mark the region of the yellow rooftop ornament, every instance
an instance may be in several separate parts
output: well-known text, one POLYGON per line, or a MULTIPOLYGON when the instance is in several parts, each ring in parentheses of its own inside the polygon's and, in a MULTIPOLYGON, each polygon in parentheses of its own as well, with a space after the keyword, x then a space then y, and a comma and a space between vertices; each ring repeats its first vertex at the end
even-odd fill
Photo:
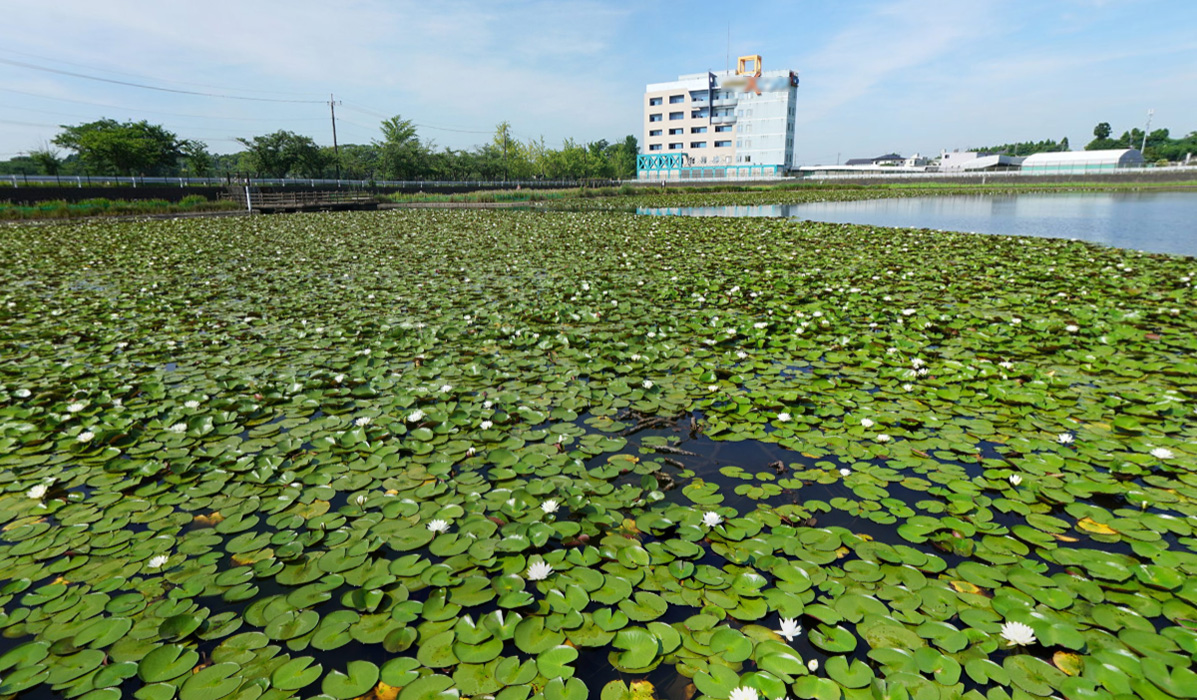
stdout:
POLYGON ((750 75, 756 77, 760 77, 762 73, 762 64, 760 55, 751 55, 747 56, 742 56, 738 58, 738 66, 736 72, 737 75, 750 75))

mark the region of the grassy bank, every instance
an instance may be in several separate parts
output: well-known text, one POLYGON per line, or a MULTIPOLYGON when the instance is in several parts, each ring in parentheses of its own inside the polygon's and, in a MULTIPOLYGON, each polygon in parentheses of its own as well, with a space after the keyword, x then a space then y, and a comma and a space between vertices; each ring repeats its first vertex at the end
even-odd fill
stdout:
POLYGON ((242 207, 234 201, 211 201, 199 195, 189 195, 177 203, 159 199, 137 200, 115 200, 104 198, 95 198, 72 203, 60 200, 40 203, 35 205, 19 205, 0 202, 0 220, 61 219, 104 216, 153 215, 237 210, 242 207))

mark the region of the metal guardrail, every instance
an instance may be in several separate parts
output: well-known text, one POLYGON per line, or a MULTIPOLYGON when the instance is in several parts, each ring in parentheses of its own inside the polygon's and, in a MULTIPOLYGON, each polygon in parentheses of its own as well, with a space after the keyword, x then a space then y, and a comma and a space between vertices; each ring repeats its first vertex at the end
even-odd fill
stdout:
POLYGON ((188 187, 193 186, 242 186, 248 184, 255 187, 290 186, 317 188, 430 187, 500 187, 513 189, 519 187, 551 188, 555 187, 566 188, 578 187, 585 183, 592 185, 599 183, 620 184, 620 180, 586 179, 518 180, 368 180, 301 178, 276 178, 174 177, 74 176, 19 175, 0 175, 0 186, 9 185, 13 187, 44 185, 50 185, 82 188, 88 186, 129 186, 134 188, 147 185, 188 187))

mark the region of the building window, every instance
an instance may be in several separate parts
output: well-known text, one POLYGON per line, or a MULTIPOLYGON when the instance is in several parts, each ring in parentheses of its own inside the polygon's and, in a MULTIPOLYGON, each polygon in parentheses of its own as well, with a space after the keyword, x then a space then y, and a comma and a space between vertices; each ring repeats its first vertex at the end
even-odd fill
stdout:
POLYGON ((702 126, 700 127, 691 127, 690 132, 692 134, 700 134, 707 133, 707 127, 702 126))
POLYGON ((684 132, 684 128, 671 128, 668 133, 672 136, 678 135, 682 135, 684 132))
POLYGON ((662 145, 660 144, 650 144, 649 147, 649 151, 658 151, 662 150, 662 145))
POLYGON ((668 115, 670 120, 680 120, 684 119, 684 112, 672 112, 668 115))
POLYGON ((685 99, 685 95, 671 95, 669 99, 669 104, 677 104, 684 103, 685 99))
POLYGON ((670 143, 669 146, 669 150, 681 150, 683 147, 683 143, 670 143))
POLYGON ((662 121, 662 114, 650 114, 649 119, 650 122, 658 122, 662 121))
POLYGON ((730 133, 733 128, 731 125, 721 125, 715 127, 715 133, 730 133))
POLYGON ((714 141, 714 148, 722 148, 731 147, 731 140, 724 140, 722 141, 714 141))
POLYGON ((654 97, 649 99, 649 106, 658 106, 662 105, 662 97, 654 97))
POLYGON ((693 142, 690 142, 690 148, 695 149, 702 149, 707 147, 707 142, 703 141, 697 141, 693 142))
POLYGON ((699 119, 706 118, 706 113, 702 110, 695 110, 691 112, 691 118, 695 119, 699 119))
POLYGON ((663 135, 662 134, 662 130, 660 129, 655 129, 657 130, 652 130, 648 133, 650 137, 655 137, 663 135))

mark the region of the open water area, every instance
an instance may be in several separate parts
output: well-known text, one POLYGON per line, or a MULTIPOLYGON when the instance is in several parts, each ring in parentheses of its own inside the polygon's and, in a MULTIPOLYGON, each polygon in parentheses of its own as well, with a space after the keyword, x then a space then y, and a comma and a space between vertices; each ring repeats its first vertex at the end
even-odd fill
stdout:
POLYGON ((696 207, 640 208, 637 213, 651 215, 793 218, 824 222, 1049 238, 1078 239, 1113 247, 1176 255, 1197 256, 1197 192, 1102 192, 963 196, 937 196, 776 205, 696 207))

